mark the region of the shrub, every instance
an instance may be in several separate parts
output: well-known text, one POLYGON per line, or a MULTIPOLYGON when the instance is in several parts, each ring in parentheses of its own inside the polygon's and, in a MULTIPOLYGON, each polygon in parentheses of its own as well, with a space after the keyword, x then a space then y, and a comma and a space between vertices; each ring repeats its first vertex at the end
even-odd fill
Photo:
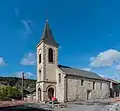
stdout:
POLYGON ((19 90, 18 92, 18 89, 16 87, 6 86, 3 87, 2 85, 0 88, 0 100, 7 100, 16 99, 20 99, 21 98, 21 94, 19 90))

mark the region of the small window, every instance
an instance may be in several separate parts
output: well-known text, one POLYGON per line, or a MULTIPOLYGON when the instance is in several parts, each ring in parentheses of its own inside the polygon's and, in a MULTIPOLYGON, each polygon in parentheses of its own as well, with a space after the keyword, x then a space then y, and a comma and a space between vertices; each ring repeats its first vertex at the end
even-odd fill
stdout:
POLYGON ((41 63, 41 54, 39 54, 39 63, 41 63))
POLYGON ((81 82, 81 86, 83 86, 84 81, 82 79, 81 82))
POLYGON ((95 89, 95 82, 93 82, 93 89, 95 89))
POLYGON ((59 74, 59 84, 61 81, 61 74, 59 74))
POLYGON ((39 77, 41 81, 41 70, 39 70, 39 77))
POLYGON ((102 82, 100 85, 100 89, 102 90, 102 82))
POLYGON ((53 63, 53 50, 50 48, 49 47, 48 54, 48 61, 52 63, 53 63))

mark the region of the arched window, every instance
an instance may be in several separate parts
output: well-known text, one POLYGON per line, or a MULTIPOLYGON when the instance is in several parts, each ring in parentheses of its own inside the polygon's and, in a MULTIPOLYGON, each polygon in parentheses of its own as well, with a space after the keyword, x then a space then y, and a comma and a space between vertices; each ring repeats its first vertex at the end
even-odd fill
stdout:
POLYGON ((42 101, 41 100, 41 88, 38 88, 38 102, 42 101))
POLYGON ((38 54, 39 52, 38 58, 40 64, 41 62, 41 49, 39 49, 38 54))
POLYGON ((84 80, 81 80, 81 86, 83 86, 84 80))
POLYGON ((53 51, 50 47, 48 52, 49 56, 48 58, 49 60, 48 61, 53 63, 53 51))
POLYGON ((61 74, 59 72, 59 84, 61 81, 61 74))
POLYGON ((100 83, 100 88, 102 91, 102 83, 100 83))
POLYGON ((93 82, 93 89, 95 89, 95 82, 93 82))
POLYGON ((42 80, 41 77, 41 70, 39 70, 39 80, 41 81, 42 80))
POLYGON ((41 63, 41 54, 39 54, 39 63, 41 63))

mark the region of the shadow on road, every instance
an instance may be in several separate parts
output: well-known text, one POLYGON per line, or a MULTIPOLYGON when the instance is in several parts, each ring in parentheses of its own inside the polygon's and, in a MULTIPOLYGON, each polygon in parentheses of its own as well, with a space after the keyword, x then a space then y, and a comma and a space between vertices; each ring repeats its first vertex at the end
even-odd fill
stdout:
POLYGON ((16 106, 4 107, 2 108, 1 106, 0 111, 25 111, 23 110, 32 111, 51 111, 53 110, 48 110, 35 108, 30 107, 22 105, 18 106, 16 106))

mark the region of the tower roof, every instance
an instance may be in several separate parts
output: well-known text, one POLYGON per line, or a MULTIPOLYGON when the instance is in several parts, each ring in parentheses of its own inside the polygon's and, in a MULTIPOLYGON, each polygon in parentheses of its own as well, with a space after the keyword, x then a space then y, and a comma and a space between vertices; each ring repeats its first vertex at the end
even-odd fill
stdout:
POLYGON ((48 20, 46 20, 45 27, 43 31, 43 34, 41 40, 42 41, 49 45, 51 45, 57 47, 58 47, 58 44, 55 40, 52 34, 52 32, 49 26, 48 20))

